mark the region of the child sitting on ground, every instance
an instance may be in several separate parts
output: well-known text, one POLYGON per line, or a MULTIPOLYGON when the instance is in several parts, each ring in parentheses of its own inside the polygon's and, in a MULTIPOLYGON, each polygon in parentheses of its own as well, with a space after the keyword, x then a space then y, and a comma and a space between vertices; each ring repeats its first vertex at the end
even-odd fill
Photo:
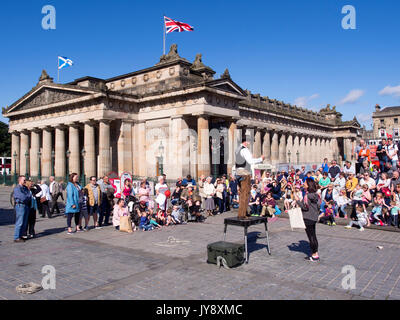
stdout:
POLYGON ((175 223, 175 222, 171 214, 172 214, 172 209, 170 208, 168 208, 166 212, 165 225, 165 226, 174 225, 175 223))
POLYGON ((400 227, 399 225, 398 216, 398 212, 400 209, 400 184, 398 184, 395 189, 394 196, 393 194, 394 205, 392 205, 391 213, 393 224, 396 227, 400 227))
POLYGON ((353 220, 350 221, 349 225, 345 226, 346 229, 351 229, 353 225, 355 225, 359 226, 360 229, 358 230, 363 231, 364 231, 364 227, 365 225, 370 226, 370 222, 368 218, 368 214, 367 213, 362 206, 357 206, 356 209, 357 221, 353 220))
POLYGON ((320 214, 319 219, 320 222, 326 224, 330 226, 336 226, 336 224, 334 216, 334 211, 333 207, 334 205, 334 201, 332 200, 325 205, 325 210, 324 212, 320 214))
POLYGON ((143 211, 142 214, 140 221, 139 228, 140 229, 144 231, 154 230, 153 229, 153 227, 148 218, 147 213, 146 211, 143 211))
POLYGON ((375 197, 374 200, 374 207, 372 210, 371 215, 371 219, 376 225, 380 225, 383 226, 384 224, 381 218, 385 213, 383 212, 383 208, 386 208, 386 211, 389 207, 386 204, 384 200, 383 195, 381 192, 378 192, 375 197))
POLYGON ((179 207, 180 206, 174 205, 172 209, 171 216, 175 224, 181 224, 182 222, 181 215, 179 207))

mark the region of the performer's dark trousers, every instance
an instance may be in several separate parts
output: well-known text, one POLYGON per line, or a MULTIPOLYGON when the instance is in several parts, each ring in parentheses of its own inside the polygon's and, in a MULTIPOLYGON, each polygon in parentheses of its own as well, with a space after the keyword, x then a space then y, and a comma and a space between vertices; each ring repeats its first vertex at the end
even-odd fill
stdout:
POLYGON ((240 177, 242 177, 242 179, 240 182, 240 191, 239 204, 239 208, 238 217, 244 219, 242 218, 246 218, 247 212, 248 203, 249 203, 251 184, 251 176, 249 175, 245 175, 240 177))

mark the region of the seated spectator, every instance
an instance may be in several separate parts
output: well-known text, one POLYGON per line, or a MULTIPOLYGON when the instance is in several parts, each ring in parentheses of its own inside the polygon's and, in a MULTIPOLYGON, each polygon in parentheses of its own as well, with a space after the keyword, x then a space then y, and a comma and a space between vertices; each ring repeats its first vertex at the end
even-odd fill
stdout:
POLYGON ((360 231, 364 231, 364 226, 370 226, 370 221, 369 221, 367 212, 363 209, 364 208, 360 206, 356 208, 357 212, 356 214, 357 216, 357 220, 351 220, 349 224, 350 225, 345 226, 346 229, 351 229, 353 225, 354 225, 358 226, 360 231))
POLYGON ((182 187, 181 186, 177 186, 172 194, 171 199, 171 204, 173 205, 180 204, 181 200, 182 191, 182 187))
POLYGON ((333 210, 334 205, 334 201, 332 200, 331 199, 325 206, 324 211, 320 214, 319 218, 319 222, 326 224, 330 226, 336 226, 336 224, 334 214, 334 208, 333 210))
POLYGON ((296 195, 300 200, 301 201, 303 200, 303 196, 301 191, 300 186, 295 185, 292 187, 292 191, 290 195, 290 198, 286 198, 284 202, 285 211, 287 214, 288 210, 289 210, 293 208, 298 207, 298 205, 295 199, 296 195))
POLYGON ((370 164, 368 160, 364 160, 361 165, 359 173, 361 176, 365 174, 363 173, 369 173, 370 171, 370 164))
MULTIPOLYGON (((122 199, 118 199, 117 204, 114 206, 113 211, 113 225, 117 231, 120 227, 120 218, 123 216, 128 216, 128 208, 125 207, 125 203, 124 199, 120 198, 122 199)), ((133 228, 135 228, 134 225, 133 228)))
POLYGON ((268 192, 265 198, 262 203, 262 209, 261 216, 266 216, 267 212, 269 216, 274 217, 276 212, 275 205, 276 207, 276 202, 274 198, 273 197, 271 192, 268 192))
POLYGON ((329 173, 325 172, 323 173, 321 178, 317 179, 318 182, 320 187, 321 187, 321 190, 324 190, 327 186, 331 184, 331 181, 329 177, 328 178, 328 174, 329 173))
POLYGON ((370 177, 370 173, 369 172, 365 172, 362 176, 362 177, 359 182, 359 184, 363 186, 363 185, 367 185, 371 193, 374 193, 376 189, 376 184, 374 180, 370 177))
POLYGON ((393 194, 393 197, 394 205, 392 205, 391 213, 394 226, 400 228, 398 216, 398 213, 400 209, 400 184, 397 184, 393 194))
POLYGON ((281 187, 280 183, 279 183, 275 180, 273 180, 271 184, 267 186, 270 188, 270 192, 275 200, 280 200, 282 194, 281 187))
POLYGON ((346 185, 346 179, 344 173, 340 172, 337 178, 335 178, 333 182, 334 188, 338 191, 345 189, 346 185))
POLYGON ((153 230, 154 229, 148 218, 148 215, 146 211, 143 211, 140 220, 139 229, 145 231, 153 230))
POLYGON ((249 200, 249 204, 251 213, 251 216, 259 216, 261 212, 261 199, 260 195, 257 191, 257 186, 258 185, 254 184, 251 191, 251 195, 249 200))
POLYGON ((336 205, 337 203, 336 210, 336 214, 340 216, 342 216, 346 219, 347 219, 347 215, 346 208, 349 203, 351 203, 351 199, 347 197, 346 192, 347 191, 343 188, 344 189, 340 190, 340 193, 336 200, 336 205))
POLYGON ((371 219, 376 225, 380 225, 383 226, 384 224, 383 222, 385 213, 383 208, 389 209, 385 202, 383 196, 382 192, 378 192, 375 197, 374 200, 374 206, 371 213, 371 219))
POLYGON ((350 161, 346 161, 345 164, 344 169, 343 167, 343 172, 346 176, 347 178, 351 173, 354 177, 356 173, 355 170, 355 169, 356 168, 352 167, 352 165, 350 161))
POLYGON ((350 194, 351 194, 358 184, 358 180, 352 172, 351 171, 348 175, 347 181, 346 182, 346 186, 347 196, 351 198, 350 194))
POLYGON ((321 204, 320 211, 323 212, 324 212, 326 204, 331 201, 333 201, 335 208, 335 204, 337 199, 339 195, 337 191, 333 186, 333 184, 329 184, 326 189, 323 190, 321 194, 321 204))
POLYGON ((370 194, 369 188, 367 184, 362 185, 362 187, 363 192, 362 195, 362 202, 363 210, 365 211, 372 199, 371 192, 370 194))
POLYGON ((335 160, 332 160, 331 162, 331 166, 329 168, 328 173, 328 177, 331 179, 337 179, 341 171, 340 167, 337 164, 335 160))

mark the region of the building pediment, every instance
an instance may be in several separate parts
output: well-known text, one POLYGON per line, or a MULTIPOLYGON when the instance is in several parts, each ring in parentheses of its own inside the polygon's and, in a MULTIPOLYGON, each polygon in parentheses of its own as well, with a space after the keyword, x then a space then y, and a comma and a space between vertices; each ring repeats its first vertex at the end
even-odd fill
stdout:
POLYGON ((95 93, 85 90, 78 89, 72 88, 67 88, 62 85, 53 84, 51 85, 47 85, 32 89, 30 92, 2 112, 6 115, 12 112, 17 112, 27 110, 60 102, 68 101, 95 93))
POLYGON ((207 86, 213 88, 217 89, 231 93, 245 97, 245 92, 235 83, 230 79, 219 79, 207 83, 207 86))

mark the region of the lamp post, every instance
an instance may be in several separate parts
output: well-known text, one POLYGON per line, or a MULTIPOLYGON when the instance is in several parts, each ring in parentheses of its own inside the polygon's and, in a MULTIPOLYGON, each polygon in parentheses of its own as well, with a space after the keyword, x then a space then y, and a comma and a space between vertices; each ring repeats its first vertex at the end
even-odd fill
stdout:
POLYGON ((81 185, 84 186, 86 182, 85 171, 84 165, 85 161, 85 157, 86 153, 85 149, 83 148, 81 152, 82 158, 82 168, 81 181, 81 185))
POLYGON ((296 153, 297 159, 297 164, 299 164, 299 156, 300 154, 298 149, 296 153))
POLYGON ((17 171, 16 160, 18 155, 17 154, 15 150, 13 155, 14 161, 14 183, 16 186, 17 182, 17 171))
POLYGON ((55 156, 55 152, 56 151, 52 150, 51 155, 51 176, 54 176, 54 164, 55 156))
POLYGON ((41 155, 42 155, 40 151, 40 149, 37 154, 38 156, 38 180, 40 181, 42 177, 41 176, 41 155))
POLYGON ((27 179, 29 177, 29 173, 27 172, 29 172, 29 168, 28 167, 29 163, 28 159, 29 155, 28 151, 26 150, 25 154, 26 162, 26 171, 25 175, 27 179))
POLYGON ((159 167, 160 175, 163 175, 164 171, 163 173, 163 159, 164 147, 162 143, 162 141, 160 141, 159 152, 160 154, 159 159, 158 163, 159 161, 159 167))
POLYGON ((68 181, 69 171, 69 158, 71 154, 72 153, 68 150, 66 153, 66 181, 68 181))

